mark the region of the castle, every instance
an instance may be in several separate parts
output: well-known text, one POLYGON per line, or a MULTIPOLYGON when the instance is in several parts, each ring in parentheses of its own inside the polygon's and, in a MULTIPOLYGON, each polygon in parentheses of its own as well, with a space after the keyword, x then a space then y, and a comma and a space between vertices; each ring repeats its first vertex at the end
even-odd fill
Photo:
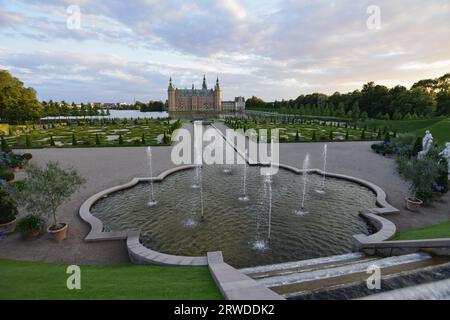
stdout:
POLYGON ((192 85, 192 89, 179 89, 173 86, 171 77, 169 81, 168 92, 168 108, 169 112, 186 111, 207 111, 222 112, 222 95, 218 77, 214 89, 208 89, 205 76, 203 76, 203 83, 201 89, 195 89, 194 85, 192 85))

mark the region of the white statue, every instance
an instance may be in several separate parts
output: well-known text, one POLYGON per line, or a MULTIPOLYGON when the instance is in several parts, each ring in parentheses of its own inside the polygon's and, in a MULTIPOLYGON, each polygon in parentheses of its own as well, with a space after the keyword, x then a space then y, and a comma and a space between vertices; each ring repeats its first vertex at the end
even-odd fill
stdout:
POLYGON ((448 178, 450 181, 450 142, 447 142, 445 148, 439 155, 447 159, 448 165, 449 174, 448 178))
POLYGON ((432 145, 433 141, 433 137, 430 131, 428 130, 427 130, 424 137, 422 141, 422 150, 423 151, 419 152, 418 157, 421 158, 426 155, 429 151, 432 145))

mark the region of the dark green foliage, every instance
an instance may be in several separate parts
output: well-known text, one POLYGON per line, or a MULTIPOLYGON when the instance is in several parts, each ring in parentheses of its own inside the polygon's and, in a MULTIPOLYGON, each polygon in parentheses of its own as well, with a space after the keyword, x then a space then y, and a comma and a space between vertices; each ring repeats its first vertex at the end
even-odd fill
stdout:
POLYGON ((98 146, 102 145, 101 144, 100 138, 98 134, 96 134, 95 139, 95 144, 98 146))
POLYGON ((333 136, 333 132, 334 131, 330 130, 329 135, 329 140, 332 141, 333 141, 334 135, 333 136))
POLYGON ((312 139, 310 140, 314 141, 317 141, 316 130, 313 131, 312 139))
POLYGON ((349 139, 349 131, 348 130, 346 131, 345 140, 348 141, 349 139))
POLYGON ((26 234, 32 231, 38 231, 42 230, 45 225, 45 220, 38 215, 34 214, 30 214, 18 220, 17 225, 17 230, 23 234, 26 234))
POLYGON ((0 224, 4 224, 13 221, 18 214, 17 204, 16 203, 9 194, 7 194, 4 190, 0 190, 0 224))
POLYGON ((300 141, 299 131, 297 129, 295 137, 295 141, 300 141))
POLYGON ((146 143, 145 132, 144 134, 143 132, 141 139, 141 142, 144 146, 146 143))
POLYGON ((27 133, 26 138, 26 145, 27 147, 31 147, 31 139, 29 135, 27 133))
POLYGON ((366 131, 367 130, 363 129, 361 135, 361 140, 365 140, 366 138, 366 131))
POLYGON ((121 133, 119 136, 119 145, 123 145, 124 143, 124 141, 121 133))
POLYGON ((389 132, 386 132, 384 140, 384 142, 390 142, 391 140, 389 132))
POLYGON ((6 140, 2 135, 1 137, 1 151, 4 152, 11 152, 11 149, 8 144, 6 140))
POLYGON ((72 146, 76 146, 77 144, 77 140, 75 134, 72 134, 72 146))
POLYGON ((55 146, 55 142, 54 141, 53 136, 50 136, 50 146, 55 146))
POLYGON ((413 154, 411 155, 417 156, 417 155, 421 150, 422 152, 422 139, 419 137, 417 137, 411 153, 413 154))
POLYGON ((8 182, 14 180, 15 176, 13 172, 11 170, 7 169, 1 169, 0 172, 0 179, 8 181, 8 182))

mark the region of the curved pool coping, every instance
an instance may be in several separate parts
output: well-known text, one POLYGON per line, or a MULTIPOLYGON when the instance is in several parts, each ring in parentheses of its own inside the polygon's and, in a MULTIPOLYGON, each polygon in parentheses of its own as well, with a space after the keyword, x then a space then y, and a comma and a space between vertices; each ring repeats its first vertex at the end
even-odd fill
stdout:
MULTIPOLYGON (((161 182, 168 176, 174 173, 185 170, 193 169, 197 165, 183 165, 165 171, 156 177, 136 177, 127 183, 104 190, 88 198, 80 207, 79 212, 81 219, 88 223, 91 228, 84 240, 88 242, 112 240, 126 240, 127 248, 130 260, 134 263, 143 264, 152 264, 176 266, 204 266, 208 265, 207 255, 203 256, 180 256, 167 254, 152 250, 142 245, 139 239, 140 235, 140 230, 129 230, 105 232, 102 221, 93 215, 90 210, 95 204, 98 201, 113 193, 131 188, 141 182, 161 182)), ((366 187, 373 191, 376 195, 376 204, 378 207, 361 211, 360 214, 372 223, 377 228, 377 232, 369 236, 362 234, 354 235, 358 245, 384 241, 389 239, 394 236, 396 229, 395 224, 379 215, 400 211, 388 203, 386 199, 386 194, 381 188, 374 184, 365 180, 346 175, 327 172, 317 169, 309 169, 307 173, 314 173, 334 178, 350 181, 366 187)), ((271 164, 298 174, 304 174, 305 170, 298 169, 292 166, 281 164, 271 164)), ((267 166, 267 164, 250 163, 251 166, 267 166)))

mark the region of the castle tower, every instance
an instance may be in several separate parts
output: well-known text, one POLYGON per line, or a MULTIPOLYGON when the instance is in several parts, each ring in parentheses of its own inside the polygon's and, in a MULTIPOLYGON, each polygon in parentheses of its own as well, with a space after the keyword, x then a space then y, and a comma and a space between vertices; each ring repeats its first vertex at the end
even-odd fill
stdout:
POLYGON ((220 112, 222 111, 221 102, 222 102, 221 89, 218 77, 217 78, 214 92, 215 98, 215 102, 214 107, 215 111, 220 112))
POLYGON ((168 93, 168 108, 169 112, 172 111, 176 111, 176 106, 175 89, 173 85, 172 86, 172 81, 171 76, 169 80, 168 93))
POLYGON ((205 75, 203 75, 203 77, 202 90, 207 90, 207 87, 205 75))

